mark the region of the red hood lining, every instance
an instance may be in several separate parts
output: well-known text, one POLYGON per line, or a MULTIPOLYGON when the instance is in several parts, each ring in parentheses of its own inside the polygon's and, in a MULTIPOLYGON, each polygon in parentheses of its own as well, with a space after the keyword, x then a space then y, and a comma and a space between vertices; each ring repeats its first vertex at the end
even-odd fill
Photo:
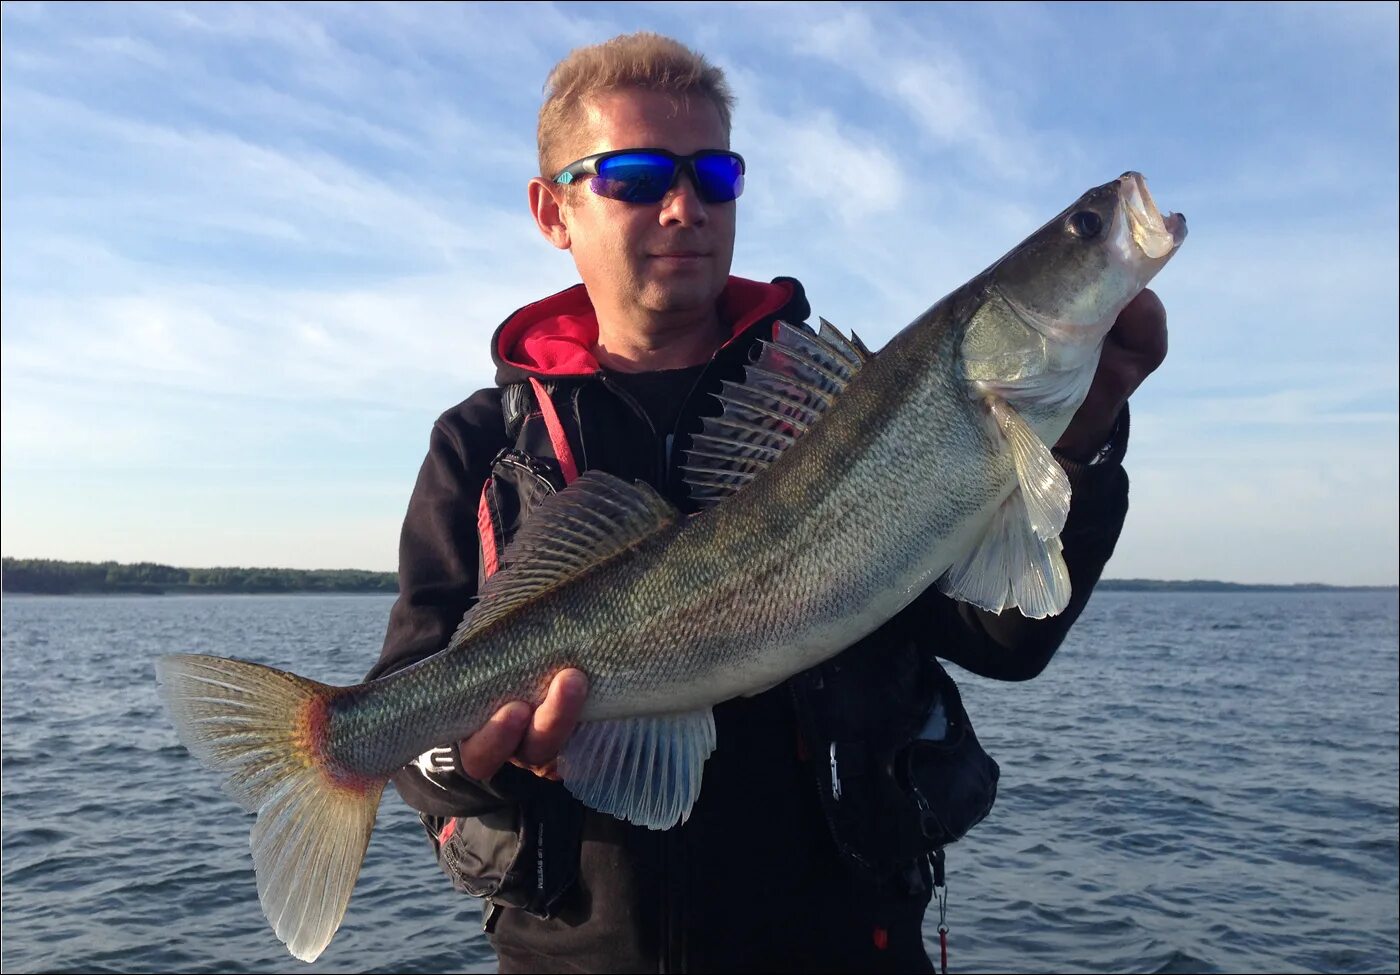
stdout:
MULTIPOLYGON (((498 359, 505 364, 542 376, 575 376, 596 374, 600 367, 593 352, 598 336, 597 318, 585 287, 581 284, 521 308, 500 327, 496 342, 498 359)), ((788 282, 767 283, 731 276, 718 301, 720 320, 732 323, 729 342, 735 339, 756 322, 778 311, 793 297, 793 285, 788 282)))

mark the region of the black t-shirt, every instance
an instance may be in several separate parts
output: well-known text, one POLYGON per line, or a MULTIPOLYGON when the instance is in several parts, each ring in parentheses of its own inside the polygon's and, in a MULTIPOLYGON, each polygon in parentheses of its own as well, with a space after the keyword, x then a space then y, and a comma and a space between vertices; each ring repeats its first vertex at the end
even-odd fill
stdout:
POLYGON ((638 402, 660 436, 665 437, 673 432, 683 404, 707 365, 703 364, 676 369, 631 373, 609 370, 603 370, 609 380, 623 389, 638 402))

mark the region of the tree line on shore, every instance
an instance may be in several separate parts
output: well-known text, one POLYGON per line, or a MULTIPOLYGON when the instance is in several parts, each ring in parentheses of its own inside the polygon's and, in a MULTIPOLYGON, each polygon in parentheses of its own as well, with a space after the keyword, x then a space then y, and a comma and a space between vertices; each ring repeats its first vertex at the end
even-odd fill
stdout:
MULTIPOLYGON (((123 565, 112 561, 98 563, 4 557, 0 580, 4 592, 42 594, 126 593, 286 593, 297 592, 348 593, 397 592, 397 578, 394 573, 359 570, 305 570, 253 567, 183 568, 148 562, 123 565)), ((1318 584, 1266 585, 1200 580, 1103 579, 1096 588, 1100 591, 1160 592, 1240 592, 1394 590, 1395 586, 1333 586, 1318 584)))
POLYGON ((49 594, 108 593, 138 593, 153 594, 191 592, 224 593, 333 592, 353 593, 398 591, 395 573, 360 570, 305 570, 253 567, 184 568, 146 562, 125 565, 110 561, 98 563, 4 557, 0 585, 4 592, 49 594))

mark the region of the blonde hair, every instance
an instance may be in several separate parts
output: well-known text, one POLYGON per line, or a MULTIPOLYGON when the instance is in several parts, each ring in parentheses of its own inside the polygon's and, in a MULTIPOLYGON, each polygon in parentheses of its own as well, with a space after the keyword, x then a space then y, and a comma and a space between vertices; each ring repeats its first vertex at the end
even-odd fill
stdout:
POLYGON ((721 69, 675 39, 649 32, 638 32, 574 50, 555 66, 544 85, 545 99, 538 118, 538 152, 541 175, 548 179, 571 160, 557 158, 584 128, 586 100, 597 93, 632 88, 668 93, 681 102, 695 95, 710 99, 718 110, 725 137, 729 137, 734 98, 721 69))

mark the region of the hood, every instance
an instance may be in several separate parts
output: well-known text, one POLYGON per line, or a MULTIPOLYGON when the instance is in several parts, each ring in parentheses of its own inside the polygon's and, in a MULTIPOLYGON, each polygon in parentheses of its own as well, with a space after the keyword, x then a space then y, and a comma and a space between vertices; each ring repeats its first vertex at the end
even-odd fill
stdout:
MULTIPOLYGON (((497 383, 503 385, 532 377, 541 378, 581 377, 595 375, 600 368, 593 351, 598 337, 597 318, 584 284, 579 284, 517 310, 502 323, 492 339, 492 355, 497 367, 497 383)), ((779 278, 767 283, 731 276, 717 303, 721 320, 730 326, 730 342, 761 321, 782 311, 793 320, 805 320, 810 313, 800 284, 792 278, 779 278)))

